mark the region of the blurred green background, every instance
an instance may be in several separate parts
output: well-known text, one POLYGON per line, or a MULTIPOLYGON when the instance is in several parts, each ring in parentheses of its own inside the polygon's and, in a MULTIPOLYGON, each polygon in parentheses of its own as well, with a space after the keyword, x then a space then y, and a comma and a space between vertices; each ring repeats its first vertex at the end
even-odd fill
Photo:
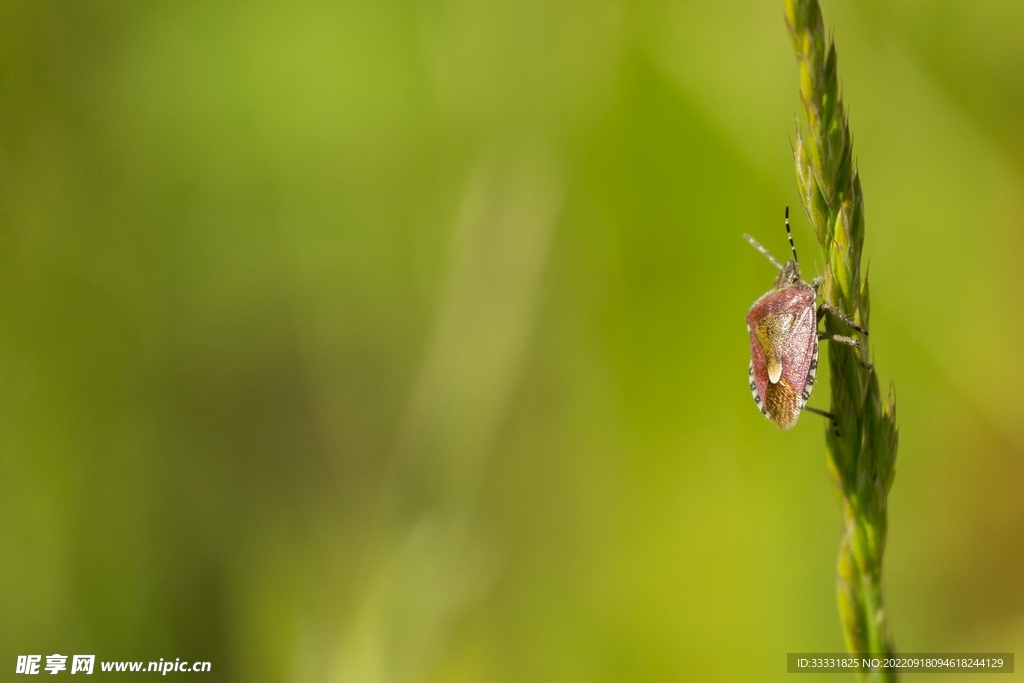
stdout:
MULTIPOLYGON (((101 660, 208 659, 218 681, 432 682, 785 680, 786 652, 842 649, 833 585, 841 516, 827 472, 820 419, 810 415, 784 434, 759 415, 747 388, 746 308, 774 281, 773 268, 740 238, 748 231, 784 258, 783 206, 798 204, 791 155, 798 77, 778 1, 390 0, 371 2, 82 2, 3 2, 0 25, 0 667, 14 667, 16 654, 93 653, 101 660)), ((896 382, 901 430, 885 581, 896 645, 904 652, 1024 651, 1024 266, 1024 4, 1013 0, 824 1, 825 22, 834 29, 866 200, 875 359, 883 382, 896 382)), ((793 229, 808 276, 821 272, 811 231, 799 209, 793 229)), ((828 403, 825 379, 810 403, 828 403)))

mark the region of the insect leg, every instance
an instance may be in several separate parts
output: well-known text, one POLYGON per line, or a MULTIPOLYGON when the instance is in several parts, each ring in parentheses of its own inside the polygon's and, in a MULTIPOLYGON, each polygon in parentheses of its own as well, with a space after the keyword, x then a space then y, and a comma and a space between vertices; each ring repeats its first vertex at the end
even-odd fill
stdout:
POLYGON ((853 329, 867 336, 869 332, 858 325, 851 319, 846 316, 840 311, 828 304, 824 302, 818 306, 817 317, 817 321, 820 322, 826 312, 845 323, 853 329))
POLYGON ((818 340, 826 340, 840 343, 857 348, 861 351, 861 363, 867 370, 873 368, 872 364, 864 360, 865 350, 862 342, 846 336, 828 333, 818 333, 818 340))
MULTIPOLYGON (((846 316, 840 311, 828 304, 823 302, 817 309, 816 320, 819 324, 826 313, 830 314, 865 336, 868 336, 868 331, 858 325, 851 319, 846 316)), ((874 366, 865 360, 866 356, 866 348, 862 341, 858 341, 846 336, 827 333, 819 333, 818 338, 837 342, 856 347, 861 351, 861 363, 866 369, 870 369, 874 366)))
POLYGON ((839 431, 837 422, 834 414, 808 406, 803 409, 831 420, 836 437, 841 436, 839 431))
POLYGON ((846 336, 824 332, 818 334, 818 340, 827 340, 842 343, 851 346, 860 348, 861 343, 857 340, 846 336))

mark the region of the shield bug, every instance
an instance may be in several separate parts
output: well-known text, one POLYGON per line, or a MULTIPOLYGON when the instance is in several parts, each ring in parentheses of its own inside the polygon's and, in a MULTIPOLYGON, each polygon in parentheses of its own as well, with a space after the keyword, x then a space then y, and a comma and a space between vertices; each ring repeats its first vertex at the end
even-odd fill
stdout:
POLYGON ((780 271, 773 288, 753 303, 746 317, 751 353, 749 372, 749 385, 755 402, 762 413, 784 431, 795 425, 803 409, 834 419, 832 414, 806 406, 816 377, 819 338, 860 347, 860 343, 850 337, 817 333, 818 322, 826 312, 836 316, 858 331, 867 334, 851 320, 826 304, 815 308, 819 279, 810 284, 801 280, 798 261, 789 223, 789 208, 786 207, 785 224, 793 258, 783 266, 768 251, 749 235, 743 236, 780 271))

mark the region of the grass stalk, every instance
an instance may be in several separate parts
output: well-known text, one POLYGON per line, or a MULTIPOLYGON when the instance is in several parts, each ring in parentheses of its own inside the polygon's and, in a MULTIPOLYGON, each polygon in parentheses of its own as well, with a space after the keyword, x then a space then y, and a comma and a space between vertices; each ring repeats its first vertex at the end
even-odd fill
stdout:
MULTIPOLYGON (((898 439, 894 390, 890 387, 886 400, 881 397, 877 375, 869 360, 867 338, 860 348, 831 343, 828 354, 831 383, 831 412, 835 415, 836 430, 830 424, 825 433, 829 467, 841 499, 845 525, 838 560, 838 600, 847 650, 854 654, 895 654, 895 650, 882 597, 881 578, 887 528, 887 496, 893 481, 898 439)), ((868 330, 870 308, 868 278, 860 275, 865 218, 861 185, 853 155, 851 135, 839 85, 834 41, 826 38, 818 0, 785 0, 785 16, 800 69, 800 93, 805 125, 797 127, 794 153, 800 198, 821 247, 825 265, 822 294, 825 301, 868 330)), ((845 322, 826 315, 826 332, 848 336, 858 336, 845 322)), ((865 681, 896 681, 894 671, 865 672, 865 681)))

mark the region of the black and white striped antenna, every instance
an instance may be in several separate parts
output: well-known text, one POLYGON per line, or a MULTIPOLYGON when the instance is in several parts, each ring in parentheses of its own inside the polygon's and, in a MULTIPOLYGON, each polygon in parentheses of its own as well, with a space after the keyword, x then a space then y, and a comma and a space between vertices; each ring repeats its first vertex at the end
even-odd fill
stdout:
POLYGON ((788 204, 785 209, 785 224, 787 235, 791 248, 793 255, 794 259, 798 264, 798 260, 794 242, 792 237, 789 219, 789 209, 788 204))

